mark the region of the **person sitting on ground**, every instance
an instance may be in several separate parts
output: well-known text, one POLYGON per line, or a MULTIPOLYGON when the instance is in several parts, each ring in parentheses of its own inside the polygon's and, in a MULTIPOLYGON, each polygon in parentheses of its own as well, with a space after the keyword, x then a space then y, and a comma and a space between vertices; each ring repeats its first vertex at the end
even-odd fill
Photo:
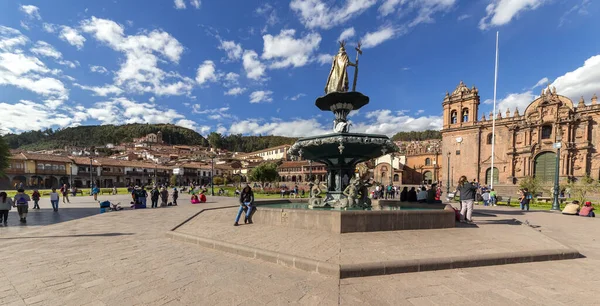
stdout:
POLYGON ((581 209, 579 213, 580 216, 589 217, 595 217, 594 208, 591 202, 587 201, 581 209))
POLYGON ((573 202, 566 205, 562 212, 562 214, 569 215, 578 215, 580 209, 580 205, 579 201, 575 200, 573 202))
POLYGON ((199 199, 197 195, 193 194, 191 197, 191 204, 198 204, 200 203, 199 199))
POLYGON ((427 191, 425 187, 421 187, 419 192, 417 194, 417 202, 424 203, 426 202, 427 196, 427 191))
POLYGON ((204 191, 202 191, 199 196, 199 199, 200 203, 206 203, 207 199, 205 194, 204 191))

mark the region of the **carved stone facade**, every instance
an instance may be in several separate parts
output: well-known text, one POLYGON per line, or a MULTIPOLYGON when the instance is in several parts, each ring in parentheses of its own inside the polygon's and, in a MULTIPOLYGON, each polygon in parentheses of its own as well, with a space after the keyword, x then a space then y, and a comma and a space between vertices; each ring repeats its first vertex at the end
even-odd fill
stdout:
MULTIPOLYGON (((600 107, 597 103, 597 95, 593 96, 587 105, 582 97, 577 106, 568 98, 557 93, 555 88, 548 88, 527 107, 521 115, 517 108, 512 113, 509 109, 503 114, 502 109, 496 113, 494 171, 494 186, 516 187, 525 176, 534 176, 548 183, 553 181, 556 162, 556 149, 552 146, 559 141, 562 145, 560 152, 560 180, 581 178, 587 175, 595 179, 600 179, 600 155, 596 149, 600 144, 600 130, 596 127, 600 121, 600 107)), ((449 160, 449 168, 442 172, 442 181, 447 182, 449 169, 450 185, 454 186, 461 175, 465 175, 469 180, 476 179, 482 184, 488 185, 492 182, 491 171, 492 136, 492 114, 484 115, 478 120, 479 95, 476 87, 468 88, 462 81, 452 94, 447 93, 442 105, 444 109, 442 151, 444 161, 449 160)))

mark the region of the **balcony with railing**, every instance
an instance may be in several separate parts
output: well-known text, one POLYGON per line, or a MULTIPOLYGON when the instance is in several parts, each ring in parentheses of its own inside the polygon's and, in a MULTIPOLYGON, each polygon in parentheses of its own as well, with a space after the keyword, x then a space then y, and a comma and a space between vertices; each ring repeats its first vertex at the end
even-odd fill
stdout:
POLYGON ((66 169, 36 169, 36 174, 55 175, 68 175, 66 169))

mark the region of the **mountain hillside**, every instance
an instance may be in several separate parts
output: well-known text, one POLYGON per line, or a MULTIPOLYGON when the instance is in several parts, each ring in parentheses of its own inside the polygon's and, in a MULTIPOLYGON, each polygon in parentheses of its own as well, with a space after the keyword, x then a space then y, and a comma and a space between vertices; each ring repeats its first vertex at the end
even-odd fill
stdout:
POLYGON ((84 147, 105 145, 109 143, 118 144, 125 142, 131 142, 134 138, 138 138, 150 133, 156 133, 161 130, 163 137, 163 141, 168 144, 197 145, 207 146, 208 142, 203 136, 193 130, 182 127, 169 124, 129 124, 117 126, 113 125, 89 126, 83 126, 73 127, 57 130, 48 129, 43 131, 32 131, 19 134, 10 134, 3 136, 10 149, 40 150, 47 149, 59 149, 68 146, 79 146, 84 147))

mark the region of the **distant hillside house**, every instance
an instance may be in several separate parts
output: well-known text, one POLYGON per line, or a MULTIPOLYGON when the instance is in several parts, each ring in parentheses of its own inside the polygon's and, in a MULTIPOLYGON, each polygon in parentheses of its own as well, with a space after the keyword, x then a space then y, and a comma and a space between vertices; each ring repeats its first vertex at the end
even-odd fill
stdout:
POLYGON ((134 139, 134 142, 140 144, 140 143, 159 144, 163 144, 162 132, 158 131, 155 135, 155 133, 150 133, 145 136, 140 138, 134 139))

